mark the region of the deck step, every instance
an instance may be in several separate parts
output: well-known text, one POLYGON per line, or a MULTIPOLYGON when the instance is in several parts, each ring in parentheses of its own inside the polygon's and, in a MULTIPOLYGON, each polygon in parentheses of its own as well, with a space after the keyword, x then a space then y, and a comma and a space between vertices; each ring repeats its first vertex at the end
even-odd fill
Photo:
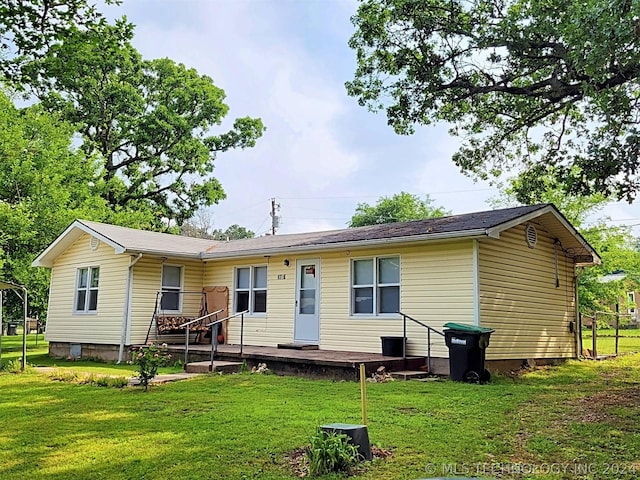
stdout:
POLYGON ((391 376, 396 379, 401 380, 406 380, 421 379, 427 377, 429 374, 426 372, 418 370, 407 370, 403 371, 394 371, 390 372, 391 376))
POLYGON ((318 350, 319 346, 316 344, 289 343, 283 343, 285 344, 278 344, 277 347, 279 349, 304 350, 318 350))
POLYGON ((215 360, 213 363, 213 367, 210 371, 211 361, 189 362, 185 367, 185 373, 208 373, 211 371, 225 373, 239 373, 242 367, 242 362, 238 362, 215 360))

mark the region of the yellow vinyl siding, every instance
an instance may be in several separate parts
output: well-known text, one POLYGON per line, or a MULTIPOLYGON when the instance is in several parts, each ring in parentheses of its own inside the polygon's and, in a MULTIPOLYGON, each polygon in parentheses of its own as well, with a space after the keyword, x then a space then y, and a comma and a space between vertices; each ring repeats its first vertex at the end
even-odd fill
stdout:
MULTIPOLYGON (((205 286, 227 286, 229 290, 229 312, 232 316, 235 312, 235 295, 234 282, 235 268, 252 266, 267 266, 267 314, 244 315, 244 343, 248 345, 269 346, 275 346, 279 343, 288 343, 293 342, 293 320, 295 297, 295 261, 292 257, 278 256, 268 258, 260 257, 247 259, 207 262, 205 269, 205 286), (285 258, 290 258, 290 264, 287 268, 283 264, 285 258), (283 279, 278 279, 278 275, 284 275, 283 279)), ((228 321, 227 334, 227 343, 240 344, 240 316, 228 321)))
POLYGON ((124 310, 124 304, 127 275, 128 256, 115 255, 113 248, 101 242, 95 251, 90 249, 89 234, 84 234, 62 254, 55 260, 52 270, 52 274, 46 337, 47 341, 79 343, 112 344, 119 343, 124 310), (78 269, 85 267, 100 267, 97 311, 88 313, 74 313, 74 307, 78 269))
MULTIPOLYGON (((374 316, 352 316, 350 312, 351 284, 351 258, 397 255, 401 258, 401 287, 400 298, 402 311, 435 328, 442 329, 443 324, 449 321, 474 323, 473 244, 471 240, 462 241, 416 246, 397 246, 347 251, 341 250, 297 256, 293 255, 270 257, 268 267, 267 316, 246 316, 245 321, 244 340, 246 344, 272 346, 293 341, 296 288, 296 261, 317 260, 320 278, 320 349, 381 353, 381 336, 402 336, 402 319, 396 315, 374 316), (290 260, 289 268, 282 265, 285 258, 290 260), (278 279, 278 275, 284 275, 285 279, 278 279)), ((233 312, 234 292, 234 267, 265 264, 264 256, 251 259, 215 261, 207 262, 204 284, 209 285, 225 285, 230 287, 230 307, 233 312)), ((426 329, 410 322, 408 329, 409 354, 426 355, 426 329)), ((448 353, 441 336, 432 335, 433 355, 446 357, 448 353)), ((239 343, 239 318, 229 322, 228 343, 239 343)))
MULTIPOLYGON (((155 308, 157 292, 161 290, 162 276, 162 266, 163 262, 160 258, 143 256, 134 266, 133 271, 130 335, 127 344, 139 344, 144 342, 155 308)), ((182 278, 182 291, 187 292, 183 295, 181 312, 168 312, 167 315, 174 316, 183 316, 196 319, 199 313, 202 295, 204 264, 199 260, 190 260, 169 258, 164 261, 167 265, 183 267, 182 278)), ((177 335, 163 335, 158 338, 159 341, 170 343, 183 341, 185 337, 177 335)), ((155 339, 155 331, 152 327, 150 339, 155 339)))
POLYGON ((524 224, 502 232, 499 239, 479 239, 479 281, 481 326, 494 328, 487 354, 487 359, 565 358, 575 356, 575 337, 569 330, 569 322, 575 320, 574 285, 574 269, 572 260, 565 257, 560 247, 558 247, 558 277, 561 285, 556 289, 556 282, 553 240, 541 226, 536 225, 538 239, 535 248, 529 248, 525 241, 524 224))

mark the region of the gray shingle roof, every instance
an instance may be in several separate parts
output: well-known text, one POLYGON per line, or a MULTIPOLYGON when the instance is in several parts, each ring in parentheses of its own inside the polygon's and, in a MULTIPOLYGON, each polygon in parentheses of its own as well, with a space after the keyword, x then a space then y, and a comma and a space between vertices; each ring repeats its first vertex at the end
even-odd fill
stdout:
POLYGON ((562 240, 564 247, 573 249, 576 255, 584 255, 584 264, 590 263, 594 258, 599 262, 596 252, 565 219, 552 204, 542 204, 470 213, 430 219, 327 231, 269 236, 223 242, 141 230, 82 220, 77 220, 43 252, 34 260, 33 265, 51 267, 55 258, 85 233, 89 233, 105 241, 114 247, 117 253, 147 253, 159 256, 177 256, 198 259, 207 259, 286 254, 290 252, 314 251, 333 248, 351 248, 392 243, 481 236, 499 236, 501 231, 522 222, 542 217, 551 235, 562 240))
POLYGON ((204 257, 230 256, 234 254, 248 254, 253 251, 272 250, 282 249, 284 251, 301 247, 324 246, 355 242, 422 236, 446 236, 450 234, 468 232, 493 228, 548 206, 543 204, 540 205, 526 206, 470 213, 415 221, 394 223, 311 233, 278 235, 222 242, 217 242, 211 245, 204 253, 204 257))
POLYGON ((216 241, 171 234, 147 231, 84 220, 78 220, 78 222, 118 244, 128 251, 143 252, 156 252, 160 253, 171 252, 177 255, 192 255, 197 258, 200 253, 204 251, 213 244, 217 243, 216 241))

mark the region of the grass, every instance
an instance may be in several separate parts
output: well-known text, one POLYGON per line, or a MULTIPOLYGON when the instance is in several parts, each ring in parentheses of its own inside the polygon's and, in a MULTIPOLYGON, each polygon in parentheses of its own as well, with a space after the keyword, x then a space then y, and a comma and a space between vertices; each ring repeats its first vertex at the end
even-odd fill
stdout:
MULTIPOLYGON (((55 359, 48 356, 48 343, 43 340, 43 335, 39 334, 37 345, 36 344, 36 333, 27 335, 27 363, 33 366, 48 367, 55 367, 61 369, 76 370, 91 373, 107 375, 120 375, 133 376, 136 370, 134 365, 125 362, 121 364, 111 363, 92 360, 77 360, 55 359)), ((22 356, 22 335, 20 330, 18 336, 2 336, 2 356, 1 361, 5 364, 13 360, 19 360, 22 356)), ((182 366, 177 363, 176 365, 160 368, 158 373, 174 373, 182 371, 182 366)))
MULTIPOLYGON (((16 374, 2 373, 0 379, 0 479, 166 479, 294 479, 287 455, 307 443, 318 425, 336 422, 360 423, 359 385, 352 382, 333 382, 287 377, 243 374, 203 376, 193 380, 154 386, 146 393, 136 388, 114 389, 54 381, 38 373, 16 374)), ((488 385, 466 385, 445 380, 434 382, 396 382, 368 385, 368 428, 371 442, 394 453, 386 461, 375 461, 357 478, 370 479, 417 479, 455 473, 482 477, 554 479, 637 478, 640 454, 640 355, 627 355, 601 362, 573 361, 561 366, 536 369, 517 377, 498 376, 488 385)))
MULTIPOLYGON (((640 352, 640 329, 619 329, 619 336, 618 353, 640 352)), ((615 354, 615 329, 598 329, 596 338, 598 355, 611 354, 615 354)), ((583 348, 588 349, 592 349, 592 333, 590 329, 585 329, 583 332, 583 348)))

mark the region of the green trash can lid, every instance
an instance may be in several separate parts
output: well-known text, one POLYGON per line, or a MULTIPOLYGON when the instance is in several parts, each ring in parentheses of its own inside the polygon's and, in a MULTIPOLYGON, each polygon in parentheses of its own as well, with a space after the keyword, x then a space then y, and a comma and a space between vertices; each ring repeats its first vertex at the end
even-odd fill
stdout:
POLYGON ((492 333, 496 330, 489 328, 476 326, 451 322, 449 322, 443 325, 445 326, 443 327, 451 329, 469 333, 476 333, 481 334, 492 333))

